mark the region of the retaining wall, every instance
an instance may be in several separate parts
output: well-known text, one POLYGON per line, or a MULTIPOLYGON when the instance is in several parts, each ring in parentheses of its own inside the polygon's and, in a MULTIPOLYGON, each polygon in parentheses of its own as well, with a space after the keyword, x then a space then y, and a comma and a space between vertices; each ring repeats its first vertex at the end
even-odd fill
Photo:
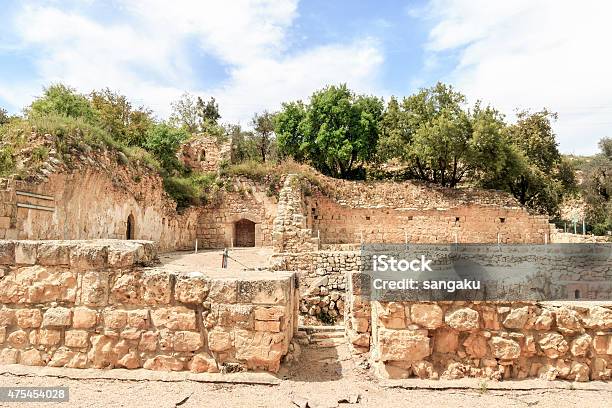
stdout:
POLYGON ((294 274, 278 272, 274 274, 261 272, 252 277, 208 276, 200 272, 175 274, 164 271, 162 267, 150 267, 156 260, 155 248, 150 241, 0 241, 0 364, 23 364, 27 365, 81 368, 140 368, 156 370, 206 372, 250 370, 277 371, 297 327, 297 293, 294 274))

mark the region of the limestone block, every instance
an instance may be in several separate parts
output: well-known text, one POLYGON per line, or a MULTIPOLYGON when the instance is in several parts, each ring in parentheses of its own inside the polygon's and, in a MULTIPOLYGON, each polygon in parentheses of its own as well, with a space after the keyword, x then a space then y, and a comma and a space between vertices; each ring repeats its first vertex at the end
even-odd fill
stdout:
POLYGON ((443 325, 443 312, 441 308, 437 305, 433 304, 412 304, 410 311, 410 318, 412 323, 417 324, 425 328, 430 329, 436 329, 443 325))
POLYGON ((174 357, 159 355, 152 358, 146 360, 144 364, 143 363, 143 368, 150 370, 161 371, 181 371, 184 367, 184 363, 180 360, 174 357))
POLYGON ((517 308, 512 309, 503 321, 503 325, 507 328, 518 329, 522 329, 525 325, 529 317, 529 309, 528 305, 523 307, 517 308))
POLYGON ((190 274, 192 275, 181 275, 177 277, 175 288, 175 296, 176 300, 183 303, 196 304, 201 304, 207 297, 209 290, 209 282, 203 275, 190 274))
POLYGON ((434 342, 434 351, 441 353, 453 353, 457 350, 459 342, 458 336, 459 332, 453 329, 443 328, 435 331, 434 342))
POLYGON ((145 303, 150 305, 163 304, 169 304, 171 300, 172 289, 171 286, 171 275, 163 271, 151 270, 145 272, 142 284, 144 288, 144 296, 143 296, 145 303))
POLYGON ((61 331, 53 329, 42 329, 36 332, 31 332, 30 339, 30 343, 34 344, 38 344, 47 346, 51 346, 60 344, 61 340, 61 331), (37 334, 35 341, 33 341, 32 336, 33 333, 37 334))
POLYGON ((219 369, 215 359, 206 353, 199 353, 194 356, 188 363, 188 368, 191 372, 198 373, 208 372, 209 373, 215 373, 219 372, 219 369))
POLYGON ((196 330, 196 313, 195 311, 183 306, 175 306, 173 307, 168 307, 157 309, 151 311, 151 317, 153 325, 158 328, 164 327, 173 330, 196 330))
POLYGON ((542 335, 538 342, 540 347, 547 357, 552 358, 558 358, 566 353, 569 349, 567 342, 561 334, 552 332, 542 335))
POLYGON ((10 241, 0 241, 0 265, 15 265, 15 243, 10 241))
POLYGON ((228 350, 232 347, 232 340, 230 332, 215 328, 208 333, 208 346, 211 351, 216 352, 220 352, 228 350))
POLYGON ((105 245, 81 243, 73 247, 70 252, 70 265, 72 269, 85 271, 90 270, 99 270, 107 267, 108 263, 108 246, 105 245))
POLYGON ((276 333, 281 331, 281 322, 279 321, 255 321, 255 331, 261 331, 274 332, 276 333))
POLYGON ((284 337, 280 334, 275 334, 264 332, 255 332, 244 330, 235 330, 235 355, 236 359, 245 360, 248 369, 256 369, 261 368, 273 372, 277 372, 280 367, 280 363, 282 356, 284 337))
POLYGON ((589 334, 584 334, 577 337, 572 341, 570 349, 572 355, 578 357, 582 356, 586 356, 588 352, 591 348, 592 342, 592 338, 589 334))
POLYGON ((137 352, 132 351, 120 358, 117 363, 118 366, 123 367, 127 369, 135 369, 140 367, 141 366, 141 362, 140 357, 137 352))
POLYGON ((201 348, 203 344, 200 333, 196 332, 186 331, 178 331, 174 333, 173 345, 174 350, 178 352, 191 351, 195 351, 201 348))
POLYGON ((109 273, 104 271, 97 272, 87 272, 82 275, 81 282, 81 291, 80 304, 87 306, 104 306, 107 304, 109 292, 109 273))
POLYGON ((0 344, 4 343, 6 339, 6 327, 0 326, 0 344))
POLYGON ((68 266, 70 263, 70 252, 74 245, 52 242, 42 242, 38 244, 37 255, 37 263, 46 266, 68 266))
POLYGON ((113 302, 127 304, 142 304, 144 288, 141 273, 129 271, 123 274, 117 278, 111 289, 111 298, 113 302))
POLYGON ((15 243, 15 264, 24 265, 32 265, 36 264, 37 256, 37 248, 38 244, 34 241, 19 241, 15 243))
POLYGON ((462 331, 468 331, 475 330, 479 328, 479 314, 477 311, 470 308, 461 308, 453 311, 447 312, 445 317, 445 321, 447 325, 457 330, 462 331))
POLYGON ((356 317, 358 318, 353 317, 351 320, 352 327, 356 332, 361 333, 367 333, 369 328, 369 319, 365 317, 356 317))
POLYGON ((17 325, 21 328, 36 328, 40 327, 42 322, 43 318, 42 312, 38 309, 18 309, 14 311, 14 316, 16 317, 17 325))
POLYGON ((590 307, 587 318, 585 320, 585 327, 599 329, 612 329, 612 310, 610 309, 598 306, 590 307))
POLYGON ((4 365, 15 364, 19 361, 19 350, 6 348, 1 350, 0 351, 0 365, 4 365))
POLYGON ((84 348, 88 347, 89 341, 89 332, 82 330, 67 330, 65 333, 65 337, 64 344, 69 347, 84 348))
POLYGON ((41 351, 34 349, 29 350, 21 352, 19 360, 19 364, 31 366, 45 366, 46 364, 43 358, 43 355, 41 351))
MULTIPOLYGON (((3 307, 1 308, 0 309, 0 326, 9 326, 13 325, 16 320, 15 315, 15 310, 4 307, 3 307)), ((42 314, 41 316, 41 322, 42 320, 42 314)))
POLYGON ((28 333, 22 330, 18 330, 9 334, 6 340, 7 344, 14 348, 23 349, 29 345, 28 333))
POLYGON ((416 361, 421 360, 431 354, 430 339, 427 335, 427 330, 400 330, 380 329, 378 335, 379 338, 380 356, 381 361, 387 361, 391 360, 400 361, 416 361))
POLYGON ((438 374, 434 370, 433 364, 431 362, 422 360, 422 361, 413 362, 411 366, 414 373, 421 379, 427 379, 432 378, 434 379, 438 377, 438 374))
POLYGON ((142 334, 138 347, 138 351, 146 351, 153 352, 157 350, 157 347, 159 335, 157 332, 147 331, 142 334))
POLYGON ((213 311, 217 317, 216 321, 217 325, 227 327, 238 327, 246 329, 252 329, 254 325, 253 312, 254 307, 251 305, 244 305, 240 304, 232 305, 213 305, 213 311))
POLYGON ((256 320, 267 321, 277 321, 284 317, 285 310, 281 307, 256 307, 254 310, 254 317, 256 320))
POLYGON ((111 336, 101 335, 91 336, 91 348, 88 354, 88 358, 93 368, 112 368, 117 365, 117 361, 120 357, 115 348, 117 344, 117 340, 111 336))
POLYGON ((42 323, 43 327, 56 326, 70 326, 71 324, 72 310, 64 307, 54 307, 48 309, 44 314, 42 323))
POLYGON ((595 351, 598 355, 612 355, 612 335, 607 335, 599 334, 594 337, 593 344, 595 351))
POLYGON ((485 337, 478 333, 470 333, 463 343, 466 352, 470 357, 475 358, 481 358, 487 355, 488 350, 487 341, 485 337))
POLYGON ((493 356, 499 359, 506 360, 510 360, 519 358, 521 350, 520 345, 516 341, 509 339, 505 339, 501 337, 496 336, 491 339, 490 343, 491 349, 493 356))
POLYGON ((284 279, 273 279, 251 280, 242 280, 238 282, 237 303, 254 304, 267 304, 272 305, 279 304, 284 305, 289 301, 290 279, 286 278, 284 279))
POLYGON ((149 316, 149 312, 146 308, 141 310, 129 310, 127 313, 127 325, 130 327, 140 329, 144 329, 148 328, 149 323, 150 319, 149 316))
POLYGON ((89 329, 97 325, 97 311, 83 307, 78 307, 73 310, 73 327, 76 329, 89 329))
POLYGON ((558 330, 562 333, 570 334, 584 332, 584 330, 580 322, 580 320, 576 311, 565 307, 561 307, 555 313, 558 330))
POLYGON ((547 331, 551 328, 554 321, 554 316, 552 312, 546 309, 544 309, 540 315, 536 319, 534 327, 537 330, 543 331, 547 331))

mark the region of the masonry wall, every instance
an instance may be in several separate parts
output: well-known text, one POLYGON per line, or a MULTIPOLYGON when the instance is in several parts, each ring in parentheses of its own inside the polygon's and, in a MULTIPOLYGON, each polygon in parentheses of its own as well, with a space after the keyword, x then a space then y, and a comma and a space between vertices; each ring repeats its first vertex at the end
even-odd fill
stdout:
POLYGON ((128 217, 132 217, 133 238, 156 241, 160 250, 192 249, 195 242, 198 216, 198 209, 190 209, 180 214, 176 212, 176 203, 168 197, 164 191, 161 178, 117 164, 116 159, 105 156, 96 157, 97 164, 81 163, 78 168, 50 173, 41 181, 33 182, 17 180, 3 180, 0 186, 0 239, 127 239, 128 217))
POLYGON ((155 267, 147 267, 155 262, 156 256, 152 242, 120 241, 0 241, 0 364, 85 368, 143 368, 152 370, 206 372, 253 370, 277 371, 297 326, 296 318, 297 296, 293 273, 262 274, 252 279, 220 276, 210 277, 202 273, 174 274, 155 267))
POLYGON ((189 168, 193 170, 209 172, 214 172, 218 171, 219 167, 222 162, 230 159, 231 145, 229 141, 220 144, 216 137, 212 137, 204 134, 199 134, 194 136, 189 140, 181 145, 177 155, 179 159, 189 168))
POLYGON ((263 186, 246 179, 235 179, 229 192, 225 190, 215 201, 200 209, 197 221, 197 236, 200 247, 205 248, 223 248, 233 246, 236 242, 235 224, 241 220, 248 220, 255 223, 255 246, 272 246, 273 225, 277 212, 277 198, 269 195, 263 186))

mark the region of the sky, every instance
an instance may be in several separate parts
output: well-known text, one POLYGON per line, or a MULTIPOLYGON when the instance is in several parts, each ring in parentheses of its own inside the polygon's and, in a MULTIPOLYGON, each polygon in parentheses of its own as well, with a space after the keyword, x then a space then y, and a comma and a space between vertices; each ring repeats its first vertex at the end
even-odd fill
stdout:
POLYGON ((162 120, 169 116, 171 103, 186 92, 206 98, 214 96, 219 103, 223 122, 247 124, 255 112, 280 110, 282 102, 308 98, 314 91, 330 84, 346 83, 356 92, 380 96, 388 100, 391 95, 405 96, 441 81, 452 85, 467 96, 470 105, 479 100, 497 107, 511 123, 517 109, 535 111, 545 108, 560 114, 554 126, 562 153, 595 154, 599 138, 612 137, 612 30, 610 1, 520 0, 495 1, 477 0, 301 0, 105 0, 26 0, 18 1, 0 0, 0 107, 17 114, 51 83, 65 83, 84 93, 108 87, 128 96, 135 105, 146 105, 162 120))

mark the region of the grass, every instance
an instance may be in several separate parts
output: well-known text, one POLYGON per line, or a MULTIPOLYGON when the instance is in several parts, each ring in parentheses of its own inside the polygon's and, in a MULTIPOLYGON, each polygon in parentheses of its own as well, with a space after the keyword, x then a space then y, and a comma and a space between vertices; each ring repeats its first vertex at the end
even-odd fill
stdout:
POLYGON ((178 208, 185 208, 194 205, 209 204, 217 199, 220 187, 217 181, 217 175, 213 172, 208 173, 193 173, 186 176, 170 176, 164 178, 164 187, 166 191, 177 203, 178 208))

